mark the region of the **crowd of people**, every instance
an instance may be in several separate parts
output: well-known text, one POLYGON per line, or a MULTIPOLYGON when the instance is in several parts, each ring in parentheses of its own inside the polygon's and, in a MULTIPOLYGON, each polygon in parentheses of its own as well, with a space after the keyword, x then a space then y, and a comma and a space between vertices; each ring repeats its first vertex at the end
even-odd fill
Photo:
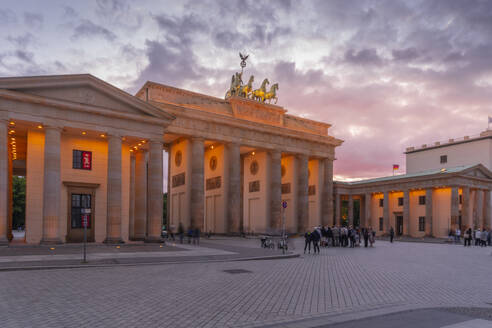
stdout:
POLYGON ((463 243, 465 247, 470 246, 473 244, 476 246, 486 247, 487 246, 492 246, 492 230, 484 228, 480 229, 480 228, 474 230, 470 228, 465 229, 463 234, 459 228, 451 229, 449 233, 449 241, 459 244, 461 244, 461 239, 463 239, 463 243))
POLYGON ((307 231, 304 236, 305 242, 304 253, 310 253, 312 247, 314 254, 319 254, 320 250, 320 246, 325 247, 347 247, 354 248, 360 246, 363 241, 365 247, 374 247, 376 233, 371 227, 367 228, 336 226, 328 227, 318 226, 311 231, 307 231))

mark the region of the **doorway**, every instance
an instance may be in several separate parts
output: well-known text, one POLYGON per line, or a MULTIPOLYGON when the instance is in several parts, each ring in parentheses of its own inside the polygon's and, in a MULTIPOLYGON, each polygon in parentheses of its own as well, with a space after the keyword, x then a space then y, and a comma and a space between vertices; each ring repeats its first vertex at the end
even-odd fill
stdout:
POLYGON ((396 235, 399 236, 403 235, 403 216, 401 215, 397 215, 396 218, 396 235))
POLYGON ((68 200, 69 204, 68 211, 67 234, 67 242, 83 242, 84 235, 83 220, 83 216, 87 215, 87 242, 94 242, 94 220, 95 216, 94 213, 95 193, 93 189, 72 187, 68 191, 68 200), (84 214, 88 208, 91 212, 90 214, 84 214))

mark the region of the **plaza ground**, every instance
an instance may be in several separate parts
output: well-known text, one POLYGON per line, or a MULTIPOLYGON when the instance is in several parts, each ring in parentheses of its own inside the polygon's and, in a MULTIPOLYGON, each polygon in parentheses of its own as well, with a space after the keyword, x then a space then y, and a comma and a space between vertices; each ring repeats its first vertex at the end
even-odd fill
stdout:
MULTIPOLYGON (((0 317, 3 327, 260 327, 324 327, 341 322, 363 319, 362 325, 379 327, 382 322, 390 322, 393 314, 415 319, 430 317, 436 327, 475 322, 479 324, 490 323, 492 296, 491 274, 492 270, 492 248, 465 247, 454 245, 376 241, 376 248, 330 248, 321 250, 321 255, 303 254, 297 258, 276 260, 169 264, 97 268, 0 272, 0 317), (460 309, 453 312, 448 309, 460 309)), ((258 240, 224 239, 201 243, 203 250, 225 249, 229 247, 258 248, 258 240)), ((295 252, 300 252, 302 240, 297 240, 295 252)))

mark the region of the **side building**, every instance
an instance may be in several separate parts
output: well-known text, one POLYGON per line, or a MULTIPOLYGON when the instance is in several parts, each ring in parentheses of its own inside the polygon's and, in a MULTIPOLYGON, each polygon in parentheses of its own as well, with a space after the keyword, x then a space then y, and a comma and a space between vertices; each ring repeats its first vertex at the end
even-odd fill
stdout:
POLYGON ((488 228, 492 227, 491 200, 492 176, 491 168, 492 131, 484 131, 478 136, 459 139, 451 139, 445 143, 435 143, 431 146, 412 147, 406 149, 407 174, 350 182, 334 182, 335 224, 370 226, 380 235, 389 233, 390 227, 394 228, 396 235, 406 235, 414 237, 430 236, 445 238, 451 229, 488 228))

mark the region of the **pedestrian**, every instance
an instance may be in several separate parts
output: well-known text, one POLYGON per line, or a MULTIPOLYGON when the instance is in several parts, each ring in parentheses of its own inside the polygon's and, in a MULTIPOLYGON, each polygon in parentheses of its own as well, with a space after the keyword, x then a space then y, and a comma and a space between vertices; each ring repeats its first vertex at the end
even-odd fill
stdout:
POLYGON ((448 235, 448 242, 453 242, 454 238, 454 230, 452 229, 450 229, 448 235))
POLYGON ((200 239, 200 230, 198 227, 194 229, 193 236, 193 244, 199 245, 200 239))
POLYGON ((182 224, 180 221, 178 228, 178 233, 181 245, 182 243, 183 245, 184 233, 184 229, 182 224))
POLYGON ((371 226, 369 229, 369 237, 370 247, 374 247, 373 246, 375 242, 375 234, 376 234, 374 230, 373 230, 371 226))
POLYGON ((488 234, 485 228, 483 228, 481 234, 481 247, 486 247, 487 245, 487 236, 488 234))
POLYGON ((350 231, 350 246, 351 248, 355 248, 356 240, 356 231, 352 226, 349 231, 350 231))
POLYGON ((475 246, 479 246, 481 241, 481 232, 479 228, 476 230, 475 231, 474 237, 475 239, 475 246))
POLYGON ((193 236, 193 228, 190 226, 187 232, 188 244, 192 244, 191 243, 193 236))
POLYGON ((318 253, 318 254, 320 253, 320 249, 319 245, 321 238, 321 233, 319 228, 315 228, 312 233, 311 236, 313 244, 313 250, 314 254, 318 253))
POLYGON ((307 231, 304 236, 305 237, 305 241, 304 254, 305 254, 307 248, 309 253, 310 253, 311 249, 311 243, 312 241, 311 236, 311 232, 307 231))
POLYGON ((338 227, 334 225, 332 229, 332 235, 333 233, 332 241, 333 247, 337 247, 338 246, 339 238, 339 232, 340 234, 338 227))
POLYGON ((465 231, 464 236, 464 247, 469 246, 471 246, 472 232, 471 228, 469 228, 465 231))
POLYGON ((488 246, 492 246, 492 230, 490 229, 489 228, 487 238, 487 242, 488 246))
POLYGON ((365 226, 362 230, 363 237, 364 241, 364 247, 367 248, 368 246, 369 235, 369 231, 365 226))
POLYGON ((455 231, 455 241, 458 245, 460 243, 461 231, 458 226, 457 229, 455 231))
POLYGON ((169 226, 168 235, 168 239, 172 239, 172 241, 175 241, 175 237, 173 231, 173 226, 169 226))
POLYGON ((390 243, 393 243, 393 241, 395 233, 394 229, 391 225, 390 232, 390 243))
POLYGON ((331 242, 332 246, 334 246, 333 243, 333 233, 332 229, 328 226, 327 231, 327 245, 328 247, 331 242))

